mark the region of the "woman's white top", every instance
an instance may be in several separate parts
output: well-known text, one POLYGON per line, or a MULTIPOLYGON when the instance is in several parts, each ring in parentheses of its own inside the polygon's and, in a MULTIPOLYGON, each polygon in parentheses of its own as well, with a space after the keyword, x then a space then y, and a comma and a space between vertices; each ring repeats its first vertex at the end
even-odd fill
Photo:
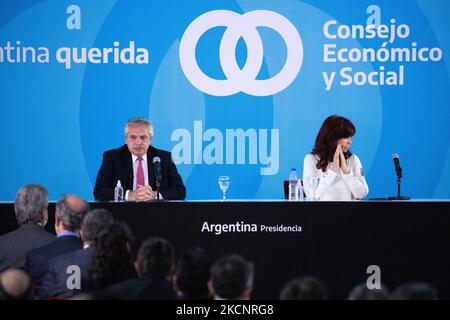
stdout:
POLYGON ((346 160, 347 166, 349 170, 349 174, 344 174, 340 168, 338 174, 331 169, 332 163, 329 163, 326 171, 324 172, 320 169, 315 168, 319 159, 316 155, 309 154, 304 157, 303 176, 303 183, 306 196, 311 199, 331 201, 363 199, 368 193, 368 186, 365 178, 363 174, 362 166, 359 158, 354 154, 346 160), (314 183, 317 187, 314 193, 314 183))

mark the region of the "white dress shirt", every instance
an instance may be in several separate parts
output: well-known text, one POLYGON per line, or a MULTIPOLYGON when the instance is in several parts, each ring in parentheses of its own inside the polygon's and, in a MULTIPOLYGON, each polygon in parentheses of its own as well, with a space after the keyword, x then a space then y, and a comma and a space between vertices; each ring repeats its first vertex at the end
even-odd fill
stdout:
POLYGON ((303 182, 305 193, 308 198, 314 198, 318 200, 333 201, 363 199, 368 193, 369 189, 363 173, 362 166, 359 158, 355 155, 353 155, 345 161, 349 170, 349 174, 344 174, 340 168, 338 174, 331 169, 331 162, 324 173, 321 169, 317 169, 316 165, 319 159, 316 155, 309 154, 304 157, 303 176, 303 182), (319 182, 314 195, 312 180, 318 176, 319 178, 319 182))

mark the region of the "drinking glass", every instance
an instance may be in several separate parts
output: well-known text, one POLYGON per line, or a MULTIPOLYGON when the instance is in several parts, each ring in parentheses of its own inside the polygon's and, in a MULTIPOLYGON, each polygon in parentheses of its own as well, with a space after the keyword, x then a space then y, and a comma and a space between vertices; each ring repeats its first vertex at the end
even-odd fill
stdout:
POLYGON ((317 200, 316 195, 316 191, 319 185, 320 181, 320 177, 321 176, 317 175, 313 177, 310 177, 309 179, 309 183, 310 189, 312 193, 312 195, 309 199, 314 201, 317 200))
POLYGON ((220 176, 218 179, 219 186, 223 193, 223 196, 222 201, 225 201, 226 199, 226 192, 229 186, 230 182, 230 177, 228 176, 220 176))

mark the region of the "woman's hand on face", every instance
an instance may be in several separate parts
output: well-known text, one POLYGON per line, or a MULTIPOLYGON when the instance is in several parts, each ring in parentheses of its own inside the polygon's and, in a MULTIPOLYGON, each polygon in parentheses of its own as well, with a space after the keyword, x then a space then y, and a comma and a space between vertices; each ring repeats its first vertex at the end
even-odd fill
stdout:
POLYGON ((340 162, 340 152, 342 152, 340 144, 338 144, 336 148, 335 153, 333 157, 332 168, 333 171, 337 173, 339 172, 340 162))
POLYGON ((347 166, 346 160, 340 144, 338 144, 340 152, 339 153, 340 163, 340 167, 343 173, 345 174, 349 174, 349 170, 347 166))

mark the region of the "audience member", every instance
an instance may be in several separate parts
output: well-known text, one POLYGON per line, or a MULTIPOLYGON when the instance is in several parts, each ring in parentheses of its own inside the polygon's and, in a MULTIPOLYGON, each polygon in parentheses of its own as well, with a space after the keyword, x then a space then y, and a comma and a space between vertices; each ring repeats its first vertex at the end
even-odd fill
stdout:
POLYGON ((184 253, 179 259, 177 264, 176 271, 173 282, 178 294, 179 298, 189 300, 209 299, 209 292, 207 283, 209 279, 209 271, 212 262, 206 250, 202 248, 196 247, 184 253))
POLYGON ((208 287, 212 297, 217 300, 225 299, 240 300, 248 300, 250 299, 253 286, 254 270, 254 265, 239 255, 235 254, 226 256, 219 259, 213 264, 210 273, 210 279, 208 282, 208 287))
POLYGON ((301 278, 296 278, 288 282, 284 287, 281 292, 280 297, 281 300, 327 300, 329 296, 328 292, 325 286, 317 279, 313 277, 303 277, 301 278))
POLYGON ((22 187, 17 192, 14 205, 16 218, 19 228, 0 237, 0 272, 12 267, 17 268, 24 268, 26 254, 30 251, 34 249, 48 244, 54 240, 56 236, 44 230, 48 217, 48 191, 42 186, 34 184, 30 184, 22 187))
POLYGON ((350 293, 348 297, 348 300, 387 300, 390 298, 388 290, 382 285, 380 289, 369 289, 365 283, 363 283, 354 287, 350 293))
POLYGON ((393 292, 392 296, 393 300, 438 300, 439 298, 437 290, 431 285, 427 283, 421 282, 415 282, 411 283, 407 283, 400 286, 393 292))
POLYGON ((150 238, 143 243, 140 248, 135 266, 140 278, 132 279, 119 283, 109 288, 109 293, 121 299, 130 299, 169 300, 177 298, 176 292, 171 285, 171 277, 174 271, 175 265, 175 251, 173 247, 167 240, 160 238, 150 238))
POLYGON ((83 248, 55 257, 50 260, 48 269, 41 286, 40 297, 45 298, 51 297, 66 298, 72 296, 76 293, 82 291, 85 286, 89 288, 88 281, 88 277, 91 260, 100 230, 114 222, 112 214, 107 209, 94 209, 85 216, 82 223, 80 234, 83 241, 83 248), (73 270, 74 265, 77 269, 73 270), (70 285, 67 281, 72 282, 70 285))
POLYGON ((116 283, 132 278, 136 277, 136 273, 133 266, 132 247, 134 237, 130 229, 123 223, 116 222, 103 228, 98 237, 95 251, 92 257, 89 278, 90 289, 99 290, 104 289, 116 283))
POLYGON ((86 201, 79 197, 74 195, 65 195, 60 198, 56 204, 55 217, 55 228, 57 235, 57 239, 47 245, 35 249, 29 252, 26 257, 25 270, 30 276, 35 287, 39 291, 43 278, 48 267, 48 261, 52 258, 64 253, 82 248, 82 243, 80 239, 79 233, 83 217, 89 210, 89 205, 86 201))
POLYGON ((33 300, 34 296, 30 277, 22 270, 12 268, 0 273, 0 300, 33 300))

